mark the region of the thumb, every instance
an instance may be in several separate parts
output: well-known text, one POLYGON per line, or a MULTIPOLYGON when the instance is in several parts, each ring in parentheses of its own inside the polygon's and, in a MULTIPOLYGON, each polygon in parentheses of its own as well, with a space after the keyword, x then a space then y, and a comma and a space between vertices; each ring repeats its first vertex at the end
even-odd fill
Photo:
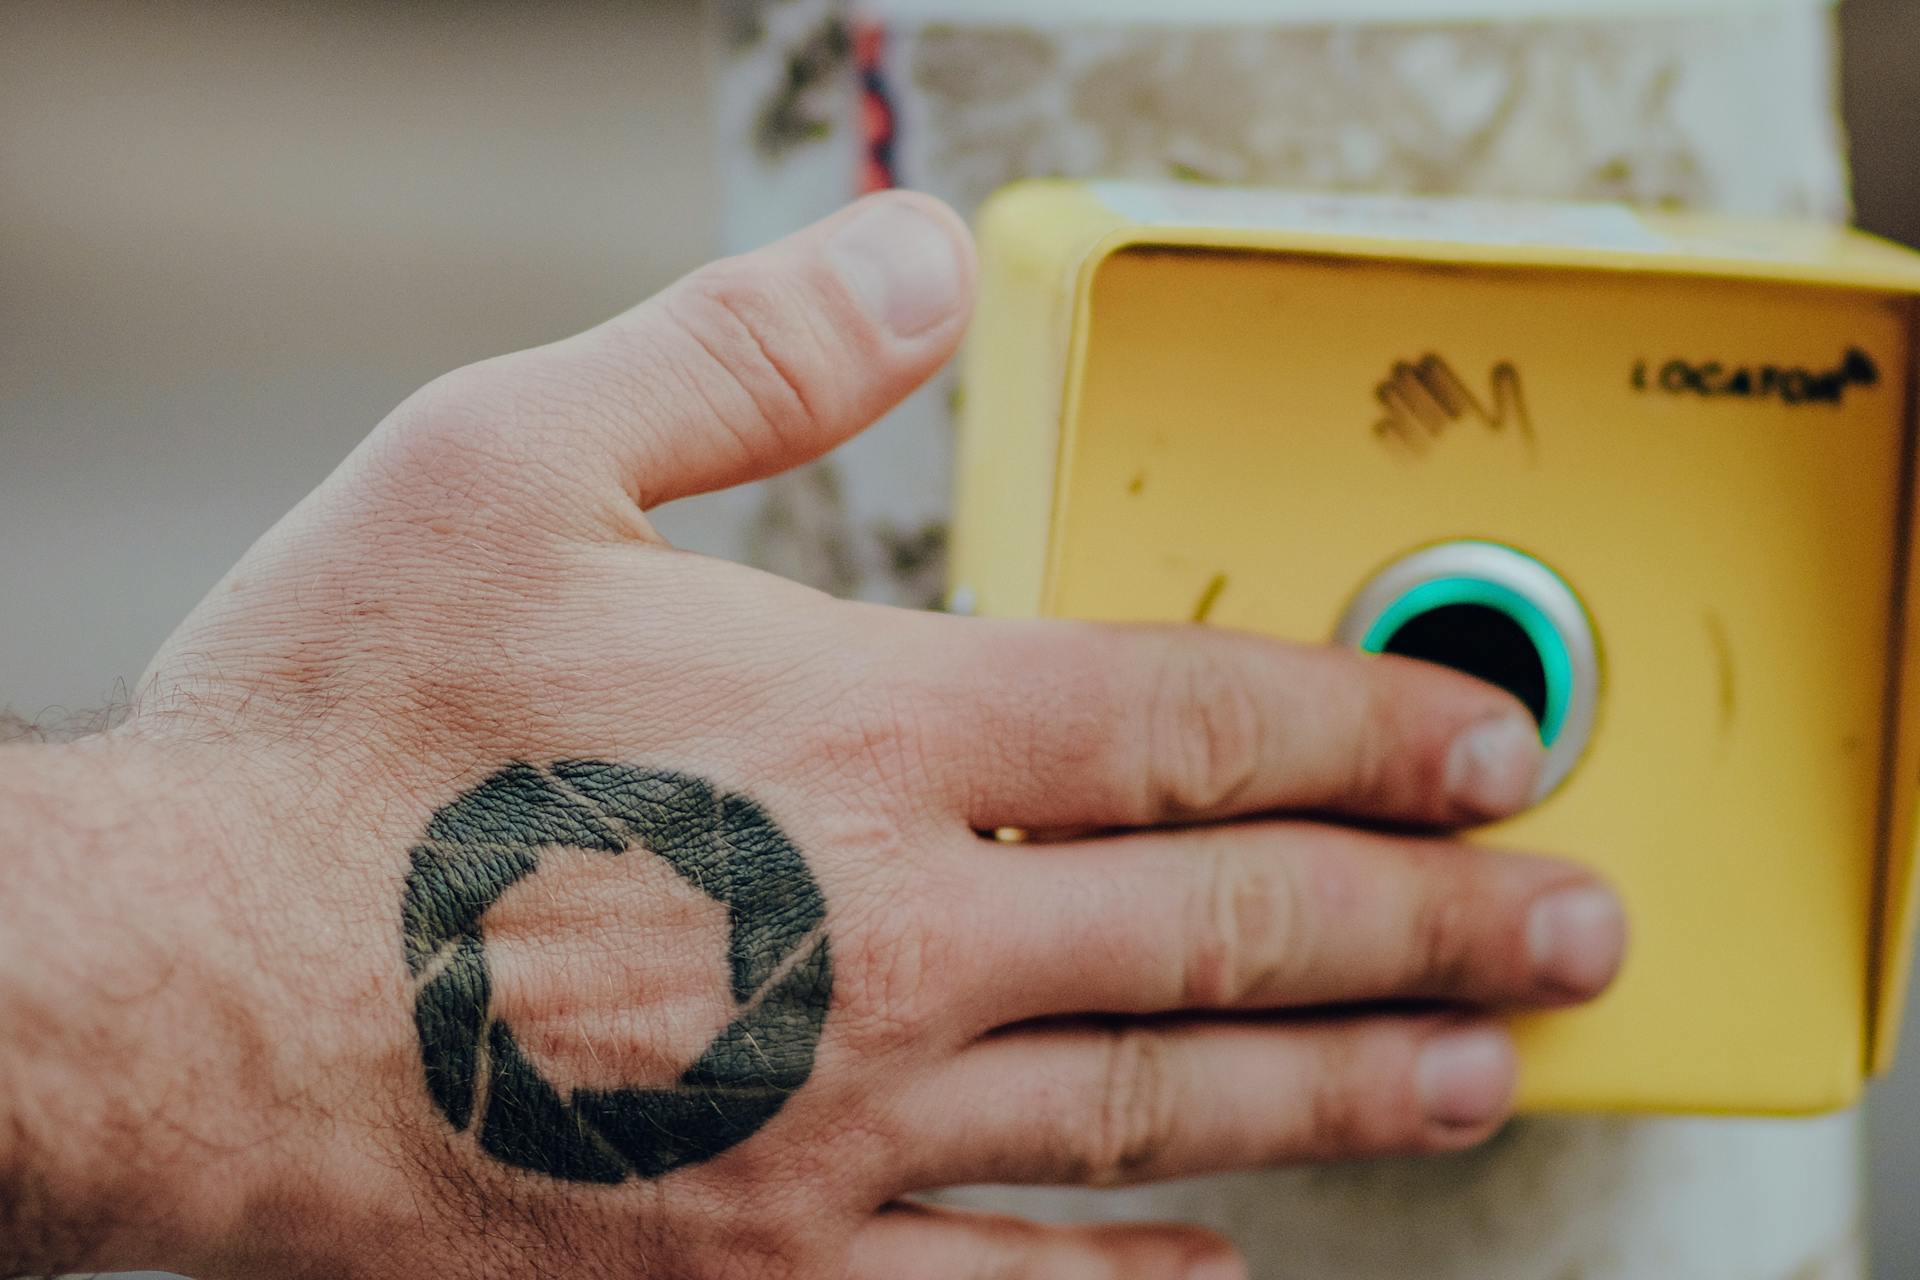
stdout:
POLYGON ((563 399, 534 419, 585 438, 569 441, 609 460, 642 508, 776 474, 813 459, 866 426, 909 394, 951 356, 965 327, 973 295, 974 255, 965 225, 947 206, 925 195, 897 192, 875 195, 762 250, 705 266, 641 305, 591 331, 505 360, 538 365, 523 386, 550 387, 563 399))

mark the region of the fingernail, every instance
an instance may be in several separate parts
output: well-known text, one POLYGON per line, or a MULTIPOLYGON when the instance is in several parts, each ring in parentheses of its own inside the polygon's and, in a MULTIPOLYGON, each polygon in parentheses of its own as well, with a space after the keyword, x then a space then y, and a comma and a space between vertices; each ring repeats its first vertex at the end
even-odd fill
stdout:
POLYGON ((1605 888, 1590 885, 1556 891, 1536 902, 1528 919, 1529 954, 1539 980, 1578 998, 1594 996, 1615 978, 1623 958, 1626 932, 1624 913, 1616 896, 1605 888))
POLYGON ((1230 1255, 1211 1255, 1193 1263, 1186 1272, 1186 1280, 1247 1280, 1247 1269, 1238 1257, 1230 1255))
POLYGON ((1416 1083, 1424 1113, 1435 1124, 1455 1128, 1479 1128, 1503 1116, 1510 1106, 1514 1080, 1514 1054, 1506 1033, 1488 1026, 1443 1032, 1421 1050, 1416 1083))
POLYGON ((952 233, 940 221, 910 200, 876 199, 831 236, 825 252, 843 281, 872 318, 898 337, 916 337, 951 316, 960 303, 962 292, 961 262, 952 233))
POLYGON ((1455 740, 1448 758, 1446 780, 1448 792, 1457 806, 1492 818, 1520 811, 1530 803, 1543 756, 1538 728, 1529 716, 1504 715, 1469 728, 1455 740))

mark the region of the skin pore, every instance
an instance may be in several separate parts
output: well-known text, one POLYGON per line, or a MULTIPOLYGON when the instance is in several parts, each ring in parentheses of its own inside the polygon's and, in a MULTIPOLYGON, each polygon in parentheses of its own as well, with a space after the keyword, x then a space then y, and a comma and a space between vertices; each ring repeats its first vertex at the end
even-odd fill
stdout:
POLYGON ((1212 629, 946 617, 850 602, 667 545, 646 517, 653 507, 800 466, 871 423, 951 356, 966 324, 974 266, 964 227, 932 200, 877 196, 749 257, 714 264, 586 334, 449 373, 407 400, 220 582, 155 656, 120 722, 81 739, 0 747, 0 1274, 159 1268, 197 1277, 797 1280, 1234 1280, 1245 1272, 1227 1241, 1183 1226, 1056 1227, 926 1208, 915 1193, 967 1183, 1115 1185, 1286 1163, 1468 1148, 1496 1133, 1510 1111, 1515 1065, 1504 1015, 1596 998, 1622 964, 1626 930, 1615 896, 1584 867, 1480 846, 1461 832, 1524 807, 1541 763, 1536 725, 1512 698, 1453 672, 1212 629), (1026 846, 982 836, 1004 826, 1036 833, 1026 846))

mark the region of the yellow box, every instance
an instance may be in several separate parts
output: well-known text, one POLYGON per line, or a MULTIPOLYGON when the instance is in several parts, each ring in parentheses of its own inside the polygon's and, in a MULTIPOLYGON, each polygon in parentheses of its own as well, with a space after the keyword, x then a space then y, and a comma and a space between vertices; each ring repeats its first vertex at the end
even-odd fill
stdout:
POLYGON ((1920 749, 1912 516, 1920 329, 1920 256, 1860 234, 1799 225, 1644 216, 1623 208, 1315 196, 1185 186, 1031 183, 1002 192, 982 214, 982 297, 967 358, 954 567, 955 595, 987 615, 1204 621, 1312 642, 1345 639, 1477 664, 1521 634, 1535 649, 1498 658, 1554 730, 1565 782, 1487 840, 1584 859, 1621 888, 1634 923, 1634 950, 1615 990, 1589 1009, 1519 1018, 1523 1108, 1791 1114, 1843 1107, 1891 1060, 1914 924, 1914 832, 1920 749), (1527 579, 1475 578, 1478 555, 1546 568, 1538 595, 1527 579))

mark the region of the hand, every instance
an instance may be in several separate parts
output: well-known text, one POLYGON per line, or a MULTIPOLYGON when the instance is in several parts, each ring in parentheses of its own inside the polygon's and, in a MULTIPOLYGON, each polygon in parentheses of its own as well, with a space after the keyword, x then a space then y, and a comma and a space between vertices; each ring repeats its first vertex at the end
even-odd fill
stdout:
POLYGON ((1532 722, 1503 694, 1446 671, 1211 630, 960 619, 858 605, 666 546, 642 513, 662 503, 792 468, 872 421, 950 356, 964 325, 973 267, 963 227, 930 200, 876 197, 763 252, 710 267, 584 336, 450 373, 405 403, 217 587, 155 659, 128 725, 85 751, 87 856, 37 864, 36 953, 43 1013, 93 1034, 44 1038, 42 1067, 18 1073, 13 1152, 40 1150, 53 1194, 96 1215, 90 1266, 165 1265, 199 1274, 830 1278, 1167 1277, 1238 1274, 1225 1244, 1185 1228, 1050 1229, 903 1206, 914 1190, 975 1181, 1108 1184, 1283 1162, 1465 1147, 1492 1134, 1510 1105, 1513 1051, 1490 1010, 1590 999, 1618 966, 1623 930, 1615 900, 1584 870, 1414 834, 1504 816, 1526 803, 1540 756, 1532 722), (60 943, 67 918, 110 926, 83 955, 60 943), (1061 835, 1021 846, 978 835, 1005 826, 1061 835))

